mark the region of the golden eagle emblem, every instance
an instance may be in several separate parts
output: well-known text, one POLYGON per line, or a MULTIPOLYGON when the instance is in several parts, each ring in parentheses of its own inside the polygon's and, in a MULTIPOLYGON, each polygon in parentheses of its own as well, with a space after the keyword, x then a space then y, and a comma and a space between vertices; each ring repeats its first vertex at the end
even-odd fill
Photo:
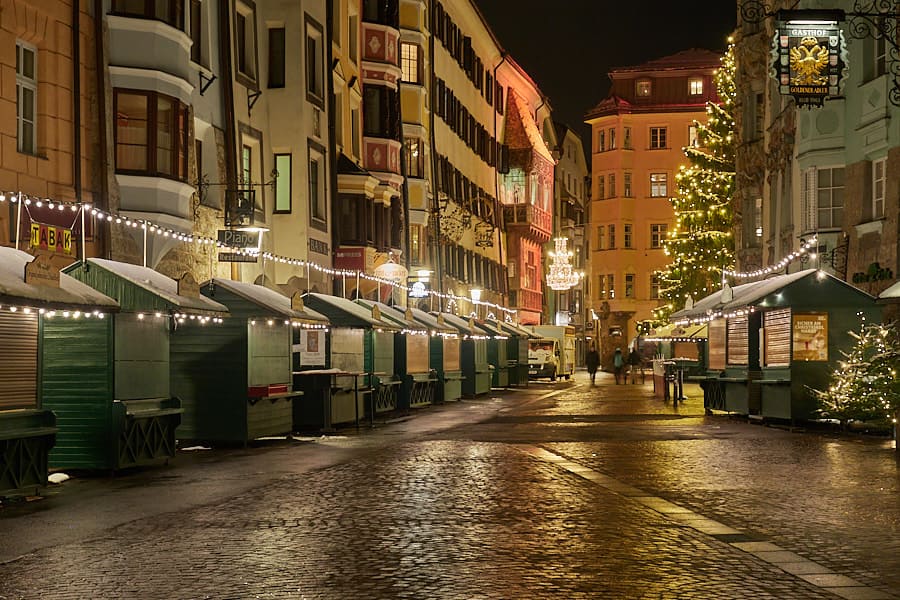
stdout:
POLYGON ((823 74, 829 63, 829 53, 827 47, 820 46, 817 39, 813 37, 806 37, 801 40, 800 44, 790 49, 790 67, 795 75, 791 80, 792 85, 827 85, 828 79, 827 74, 823 74))

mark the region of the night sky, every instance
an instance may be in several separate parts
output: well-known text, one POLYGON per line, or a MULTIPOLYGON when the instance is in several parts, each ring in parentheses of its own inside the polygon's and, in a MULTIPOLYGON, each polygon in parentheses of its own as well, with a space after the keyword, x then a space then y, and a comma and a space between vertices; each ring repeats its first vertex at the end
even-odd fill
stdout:
POLYGON ((724 52, 728 36, 735 27, 737 9, 735 0, 623 0, 474 0, 501 44, 534 80, 549 99, 554 111, 554 119, 565 123, 586 137, 587 126, 583 124, 583 115, 607 95, 609 87, 608 71, 612 68, 635 65, 694 47, 724 52))

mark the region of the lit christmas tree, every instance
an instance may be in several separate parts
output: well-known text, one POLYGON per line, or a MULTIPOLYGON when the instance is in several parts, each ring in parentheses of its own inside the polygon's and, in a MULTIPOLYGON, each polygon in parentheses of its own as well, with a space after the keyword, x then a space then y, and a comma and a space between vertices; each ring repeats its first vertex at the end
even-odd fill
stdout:
POLYGON ((840 420, 843 426, 850 421, 895 421, 897 413, 900 409, 900 382, 897 377, 897 368, 900 363, 900 336, 893 325, 872 324, 863 326, 859 333, 849 332, 857 341, 849 353, 842 353, 844 357, 832 373, 828 389, 824 391, 812 390, 818 400, 822 417, 840 420))
POLYGON ((658 272, 660 279, 660 297, 665 303, 654 311, 656 319, 663 321, 672 313, 683 308, 688 297, 698 300, 719 288, 722 268, 731 268, 734 261, 734 247, 732 233, 733 214, 731 204, 735 178, 735 142, 733 113, 736 99, 734 45, 730 44, 715 75, 715 81, 720 103, 706 103, 707 123, 694 122, 697 129, 697 144, 683 149, 691 165, 682 167, 676 176, 677 196, 671 199, 675 214, 675 224, 662 245, 671 262, 665 269, 658 272))

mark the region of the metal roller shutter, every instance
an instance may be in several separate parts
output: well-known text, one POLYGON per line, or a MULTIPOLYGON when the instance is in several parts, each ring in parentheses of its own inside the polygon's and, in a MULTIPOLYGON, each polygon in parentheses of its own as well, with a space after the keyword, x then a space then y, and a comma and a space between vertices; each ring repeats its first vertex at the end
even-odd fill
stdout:
POLYGON ((14 408, 33 408, 37 406, 37 360, 38 338, 38 315, 32 314, 2 312, 0 316, 0 410, 14 408))

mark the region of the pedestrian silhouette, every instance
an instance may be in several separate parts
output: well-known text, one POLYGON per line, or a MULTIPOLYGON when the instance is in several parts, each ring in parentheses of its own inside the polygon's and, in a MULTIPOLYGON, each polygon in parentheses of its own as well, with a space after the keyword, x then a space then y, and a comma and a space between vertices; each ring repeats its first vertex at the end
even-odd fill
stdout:
POLYGON ((596 373, 598 369, 600 361, 599 354, 594 344, 592 343, 589 350, 586 355, 585 360, 587 369, 589 373, 592 386, 595 383, 596 373))
MULTIPOLYGON (((614 372, 616 384, 620 384, 620 378, 624 378, 624 361, 621 349, 617 347, 614 354, 613 362, 614 372)), ((624 383, 628 383, 625 380, 624 383)))

